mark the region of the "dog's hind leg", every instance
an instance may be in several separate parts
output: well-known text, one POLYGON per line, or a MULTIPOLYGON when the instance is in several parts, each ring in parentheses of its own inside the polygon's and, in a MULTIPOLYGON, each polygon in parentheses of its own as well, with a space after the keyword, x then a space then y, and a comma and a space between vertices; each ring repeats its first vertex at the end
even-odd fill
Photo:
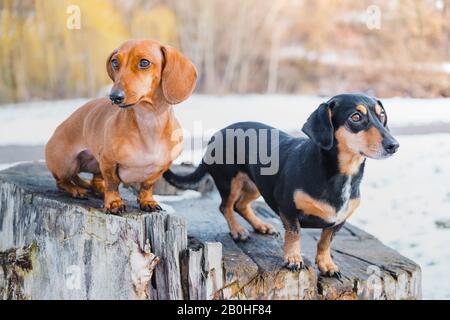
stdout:
POLYGON ((239 213, 242 217, 248 221, 257 232, 264 234, 273 234, 276 232, 273 226, 263 221, 258 217, 255 214, 251 207, 251 203, 258 198, 260 194, 256 186, 247 176, 243 175, 239 178, 242 179, 242 186, 239 198, 235 205, 235 211, 239 213))
POLYGON ((80 169, 79 162, 76 152, 64 151, 64 147, 57 144, 55 139, 52 138, 48 143, 45 150, 46 156, 46 165, 53 175, 56 181, 56 184, 59 189, 67 193, 73 197, 83 199, 87 198, 87 189, 82 185, 78 185, 79 180, 73 177, 78 177, 79 167, 80 169))
POLYGON ((82 172, 92 173, 93 177, 90 183, 81 178, 77 174, 74 178, 74 183, 81 187, 92 190, 95 196, 100 198, 104 197, 105 187, 104 179, 101 174, 99 164, 98 162, 89 150, 84 150, 78 154, 77 158, 79 162, 79 171, 82 172))
POLYGON ((78 165, 74 174, 69 178, 57 179, 59 178, 55 176, 57 183, 57 187, 61 190, 65 191, 75 198, 83 199, 87 199, 87 193, 91 186, 91 184, 83 179, 78 175, 79 167, 78 165))
POLYGON ((83 179, 77 174, 72 177, 72 182, 77 186, 84 189, 89 189, 91 188, 91 184, 87 181, 83 179))
POLYGON ((225 177, 221 177, 220 179, 214 179, 217 187, 222 198, 222 202, 219 208, 226 220, 229 227, 230 233, 232 237, 235 241, 243 241, 247 239, 249 235, 248 230, 241 226, 236 219, 234 211, 235 203, 239 198, 242 187, 242 182, 238 179, 231 179, 231 181, 225 177))
POLYGON ((83 199, 87 199, 87 189, 78 186, 74 184, 71 180, 65 179, 59 179, 55 176, 57 186, 58 188, 59 189, 68 193, 74 198, 83 199))

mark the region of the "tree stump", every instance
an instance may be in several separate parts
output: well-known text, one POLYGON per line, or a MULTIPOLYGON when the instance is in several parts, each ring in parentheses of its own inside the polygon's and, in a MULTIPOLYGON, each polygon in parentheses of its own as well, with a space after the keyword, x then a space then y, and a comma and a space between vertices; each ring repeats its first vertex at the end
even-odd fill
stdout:
MULTIPOLYGON (((292 272, 282 267, 282 235, 268 236, 252 233, 248 241, 235 243, 229 235, 226 222, 218 210, 219 198, 215 191, 186 197, 186 193, 164 185, 160 180, 158 188, 168 194, 183 194, 180 199, 176 197, 161 197, 165 212, 151 214, 139 212, 134 193, 123 187, 121 191, 129 211, 121 217, 105 214, 101 211, 102 201, 91 196, 88 201, 73 199, 56 190, 54 181, 43 163, 27 163, 0 172, 0 279, 0 298, 7 299, 407 299, 421 299, 421 271, 418 265, 389 248, 372 236, 349 224, 344 226, 333 242, 332 255, 342 271, 343 279, 328 278, 320 276, 314 263, 315 249, 321 230, 303 230, 302 235, 302 252, 307 268, 299 272, 292 272)), ((278 217, 262 202, 257 202, 254 207, 258 215, 282 230, 278 217)), ((251 230, 249 225, 239 217, 241 223, 251 230)), ((202 192, 212 188, 203 186, 202 192)))

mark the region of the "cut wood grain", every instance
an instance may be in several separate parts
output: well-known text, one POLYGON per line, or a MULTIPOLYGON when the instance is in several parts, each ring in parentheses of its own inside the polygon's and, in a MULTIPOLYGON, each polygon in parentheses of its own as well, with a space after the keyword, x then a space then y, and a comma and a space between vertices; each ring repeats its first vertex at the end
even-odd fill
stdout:
MULTIPOLYGON (((341 280, 320 276, 314 262, 317 241, 321 230, 303 230, 302 235, 302 253, 307 269, 293 273, 283 267, 282 248, 282 232, 274 237, 253 233, 247 242, 234 242, 228 233, 227 224, 218 209, 219 197, 215 191, 204 194, 201 198, 177 200, 172 197, 162 201, 169 212, 148 214, 138 211, 135 195, 128 189, 121 190, 129 211, 122 217, 104 214, 101 210, 102 201, 91 196, 89 200, 74 200, 56 190, 53 179, 42 163, 21 164, 0 173, 0 286, 0 297, 7 299, 249 299, 421 299, 421 271, 418 265, 384 245, 374 237, 351 225, 345 225, 335 238, 332 248, 333 259, 340 266, 343 276, 341 280)), ((282 230, 278 217, 262 202, 256 202, 254 208, 258 216, 282 230)), ((250 226, 239 217, 238 221, 251 231, 250 226)), ((163 181, 159 181, 163 190, 167 190, 163 181)))

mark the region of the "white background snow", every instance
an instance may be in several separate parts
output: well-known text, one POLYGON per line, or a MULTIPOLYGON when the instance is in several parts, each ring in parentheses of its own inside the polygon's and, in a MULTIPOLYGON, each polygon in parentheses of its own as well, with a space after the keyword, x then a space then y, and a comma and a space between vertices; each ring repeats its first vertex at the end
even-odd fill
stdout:
MULTIPOLYGON (((387 160, 367 160, 366 173, 361 187, 362 204, 350 222, 377 236, 381 240, 421 265, 423 273, 423 292, 425 298, 436 299, 450 299, 450 133, 420 135, 397 136, 401 146, 397 155, 387 160)), ((212 132, 234 122, 248 120, 264 122, 289 132, 298 132, 309 114, 327 98, 303 96, 203 96, 195 95, 174 109, 183 127, 193 136, 203 135, 206 141, 212 132)), ((68 101, 40 102, 0 107, 0 145, 43 145, 59 123, 84 102, 82 99, 68 101)), ((403 127, 411 125, 426 125, 442 123, 450 124, 450 99, 427 99, 429 100, 395 98, 383 100, 391 127, 403 127)), ((201 155, 200 150, 196 150, 194 159, 187 150, 179 160, 193 160, 201 155)), ((0 169, 6 165, 0 165, 0 169)))
MULTIPOLYGON (((322 102, 328 98, 312 96, 264 95, 234 96, 214 96, 194 95, 186 101, 175 107, 175 112, 183 127, 192 132, 199 120, 204 130, 208 131, 221 129, 225 125, 240 121, 260 121, 291 132, 299 131, 309 114, 322 102)), ((0 145, 12 144, 29 145, 40 145, 46 142, 58 124, 87 100, 75 100, 40 102, 0 106, 0 145)), ((388 121, 391 126, 420 125, 438 122, 450 123, 450 99, 411 99, 394 98, 382 100, 388 112, 388 121)))

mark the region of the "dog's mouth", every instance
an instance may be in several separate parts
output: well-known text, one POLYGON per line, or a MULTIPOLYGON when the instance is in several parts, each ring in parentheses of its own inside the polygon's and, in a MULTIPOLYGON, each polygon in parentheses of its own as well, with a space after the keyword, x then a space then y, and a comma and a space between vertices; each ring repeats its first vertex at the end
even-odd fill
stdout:
POLYGON ((360 154, 362 156, 366 158, 370 158, 372 159, 379 160, 386 159, 392 156, 393 155, 386 152, 378 152, 371 154, 370 155, 361 151, 360 154))
POLYGON ((119 108, 124 109, 130 108, 139 103, 139 102, 143 99, 141 98, 139 99, 133 103, 126 104, 122 104, 118 105, 119 108))
POLYGON ((131 107, 135 105, 137 102, 135 103, 120 105, 117 106, 122 109, 126 109, 131 107))

